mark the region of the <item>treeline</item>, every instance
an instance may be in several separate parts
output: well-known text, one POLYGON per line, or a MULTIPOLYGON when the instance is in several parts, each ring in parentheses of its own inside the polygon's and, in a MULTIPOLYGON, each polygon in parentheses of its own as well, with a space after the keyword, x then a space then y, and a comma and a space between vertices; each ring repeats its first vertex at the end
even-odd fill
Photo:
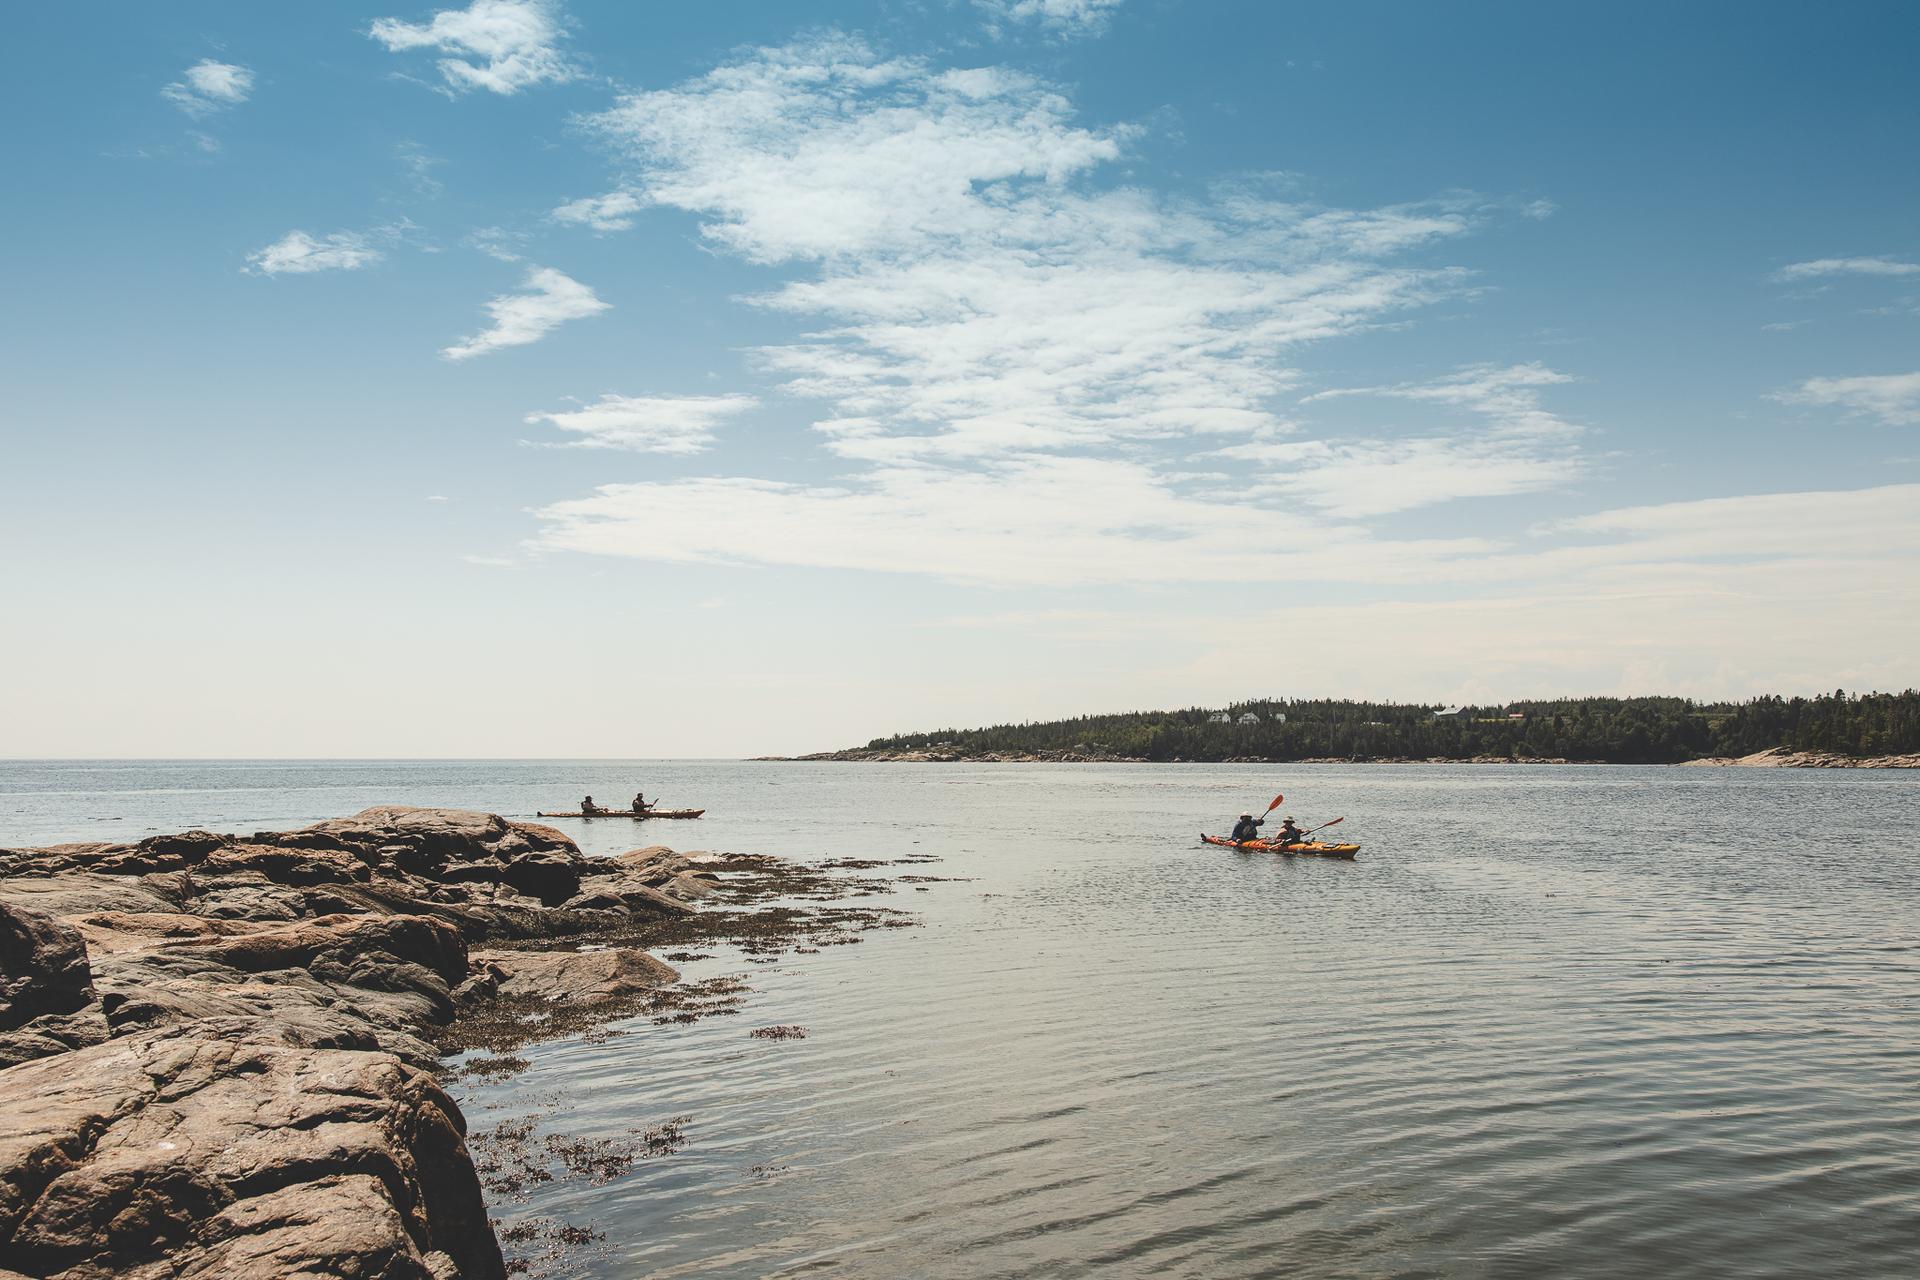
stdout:
POLYGON ((1289 761, 1327 756, 1354 759, 1528 757, 1616 763, 1671 763, 1712 756, 1739 756, 1773 748, 1864 756, 1920 752, 1920 691, 1894 694, 1835 694, 1804 698, 1761 697, 1739 703, 1698 703, 1685 698, 1578 698, 1453 709, 1440 706, 1336 700, 1258 700, 1224 708, 1233 721, 1217 723, 1218 709, 1130 713, 903 735, 872 740, 869 749, 902 750, 948 747, 967 753, 1075 752, 1170 761, 1215 762, 1239 758, 1289 761))

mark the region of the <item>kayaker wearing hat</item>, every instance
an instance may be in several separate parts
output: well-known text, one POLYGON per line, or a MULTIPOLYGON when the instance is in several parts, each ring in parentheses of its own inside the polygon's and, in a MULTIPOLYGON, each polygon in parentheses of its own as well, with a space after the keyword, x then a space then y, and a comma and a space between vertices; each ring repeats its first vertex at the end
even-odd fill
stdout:
POLYGON ((1253 818, 1250 812, 1243 812, 1235 826, 1230 837, 1234 842, 1239 843, 1251 840, 1257 839, 1262 820, 1253 818))
POLYGON ((1306 834, 1296 824, 1292 816, 1288 815, 1283 820, 1282 826, 1277 831, 1274 838, 1275 842, 1283 845, 1304 842, 1306 834))

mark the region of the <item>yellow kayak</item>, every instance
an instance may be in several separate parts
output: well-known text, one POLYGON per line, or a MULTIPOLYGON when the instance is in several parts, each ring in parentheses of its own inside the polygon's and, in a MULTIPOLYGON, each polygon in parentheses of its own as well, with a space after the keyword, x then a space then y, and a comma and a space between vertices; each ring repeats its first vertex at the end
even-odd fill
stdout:
POLYGON ((1350 860, 1355 858, 1360 848, 1359 844, 1341 844, 1313 841, 1284 844, 1259 839, 1237 842, 1228 838, 1201 834, 1204 843, 1257 852, 1270 852, 1293 856, 1329 857, 1350 860))

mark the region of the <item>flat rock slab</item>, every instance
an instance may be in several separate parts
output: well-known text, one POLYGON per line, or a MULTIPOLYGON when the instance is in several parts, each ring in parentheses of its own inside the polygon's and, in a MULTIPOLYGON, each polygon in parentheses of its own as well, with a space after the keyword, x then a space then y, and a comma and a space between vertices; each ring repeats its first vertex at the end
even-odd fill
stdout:
POLYGON ((497 993, 511 999, 531 999, 560 1004, 606 1001, 652 989, 679 980, 677 970, 643 951, 630 948, 610 948, 602 950, 567 952, 475 951, 470 958, 475 966, 498 971, 497 993))

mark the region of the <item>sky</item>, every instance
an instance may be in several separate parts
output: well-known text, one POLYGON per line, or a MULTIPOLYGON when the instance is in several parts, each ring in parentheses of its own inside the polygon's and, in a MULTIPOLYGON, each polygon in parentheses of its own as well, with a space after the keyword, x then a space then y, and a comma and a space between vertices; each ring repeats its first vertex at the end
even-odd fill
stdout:
POLYGON ((442 8, 386 3, 32 6, 12 13, 0 229, 0 755, 106 757, 671 757, 806 752, 908 730, 1269 697, 1349 696, 1449 703, 1592 694, 1722 697, 1913 686, 1920 631, 1920 98, 1910 68, 1920 11, 1908 3, 1549 6, 1126 0, 941 0, 687 5, 489 0, 442 8))

